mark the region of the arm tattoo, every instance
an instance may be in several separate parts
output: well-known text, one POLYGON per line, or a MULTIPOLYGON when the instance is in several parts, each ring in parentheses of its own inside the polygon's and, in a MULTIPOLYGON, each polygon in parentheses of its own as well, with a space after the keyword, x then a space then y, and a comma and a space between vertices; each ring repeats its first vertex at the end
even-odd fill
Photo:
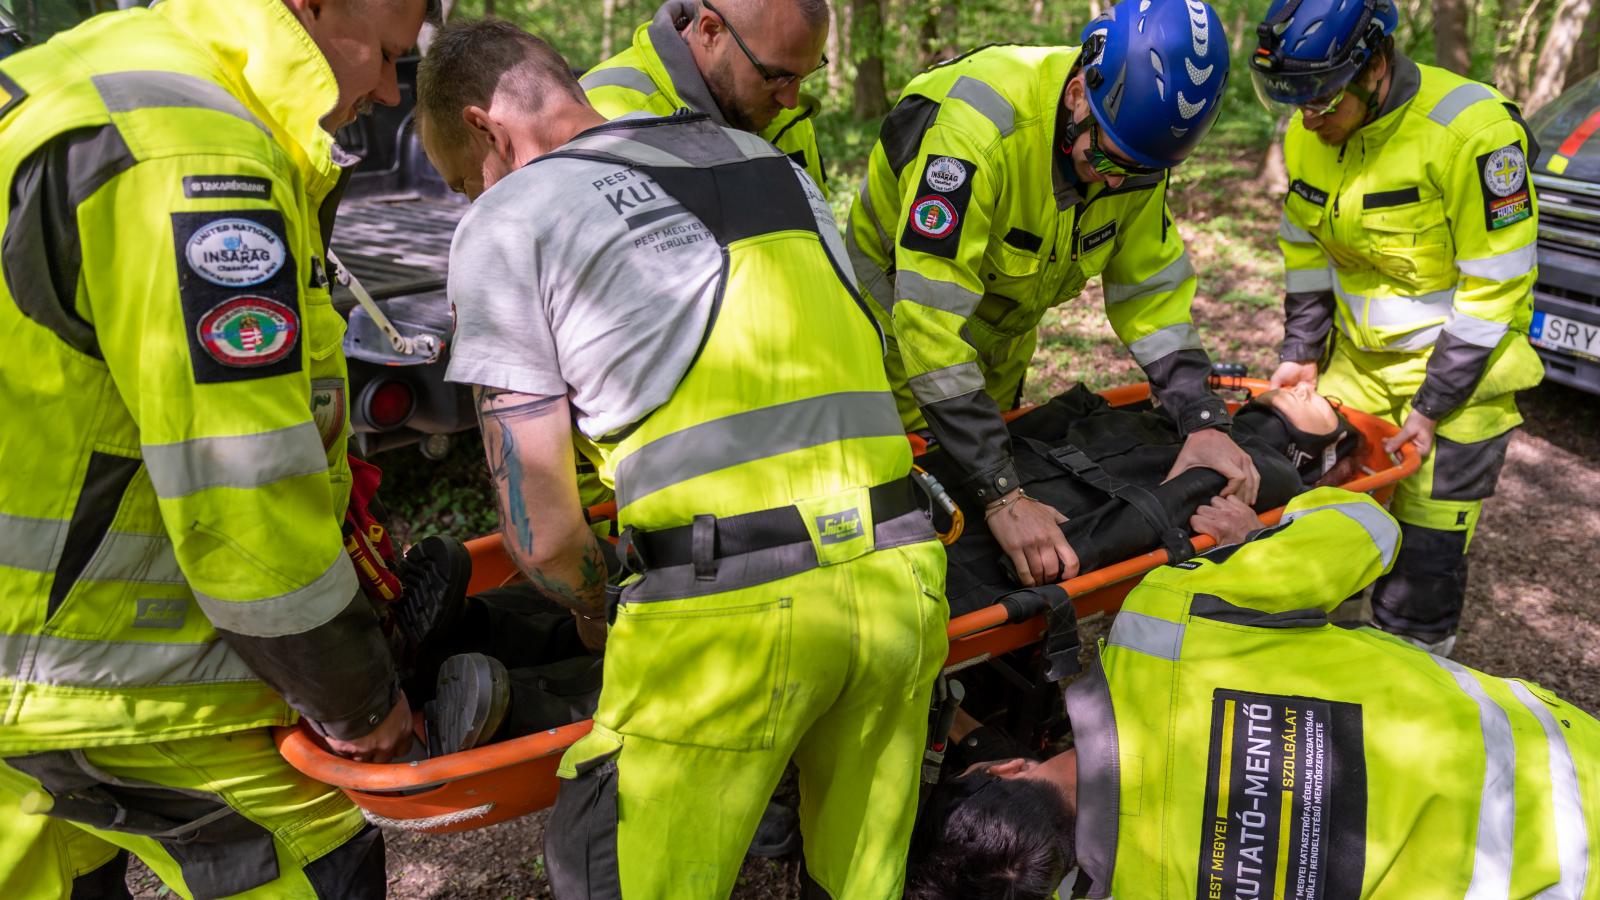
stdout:
POLYGON ((511 393, 495 389, 483 388, 478 391, 478 414, 490 471, 503 497, 501 513, 505 531, 523 554, 531 554, 533 547, 533 532, 523 491, 523 478, 513 426, 523 421, 545 415, 561 400, 559 396, 531 398, 525 400, 496 402, 511 393))

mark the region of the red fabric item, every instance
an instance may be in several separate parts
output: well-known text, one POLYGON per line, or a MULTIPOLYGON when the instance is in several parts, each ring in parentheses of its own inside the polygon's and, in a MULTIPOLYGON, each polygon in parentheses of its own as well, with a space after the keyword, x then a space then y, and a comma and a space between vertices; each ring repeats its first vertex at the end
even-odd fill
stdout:
POLYGON ((374 602, 388 602, 397 599, 402 591, 401 583, 391 569, 396 559, 395 550, 386 528, 371 512, 382 477, 381 469, 364 460, 351 455, 348 460, 353 475, 350 500, 343 529, 347 553, 352 557, 363 590, 374 602))

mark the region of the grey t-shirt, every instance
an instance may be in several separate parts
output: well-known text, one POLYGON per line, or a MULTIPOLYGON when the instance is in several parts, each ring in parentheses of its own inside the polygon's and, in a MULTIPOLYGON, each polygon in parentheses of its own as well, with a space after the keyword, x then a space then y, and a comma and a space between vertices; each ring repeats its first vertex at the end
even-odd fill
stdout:
MULTIPOLYGON (((721 250, 709 229, 643 172, 615 164, 565 158, 537 161, 502 179, 480 196, 459 225, 452 244, 448 293, 455 312, 455 329, 447 380, 542 396, 567 395, 583 433, 599 439, 639 420, 670 398, 694 358, 704 336, 722 270, 721 250)), ((842 245, 827 202, 806 174, 791 163, 807 194, 820 230, 836 260, 843 261, 842 245)))

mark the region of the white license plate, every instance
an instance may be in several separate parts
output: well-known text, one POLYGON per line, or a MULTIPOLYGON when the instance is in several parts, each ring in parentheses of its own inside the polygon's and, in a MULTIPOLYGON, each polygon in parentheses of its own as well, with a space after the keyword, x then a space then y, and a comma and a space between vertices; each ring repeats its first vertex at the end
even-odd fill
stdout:
POLYGON ((1528 337, 1535 345, 1593 359, 1600 359, 1600 325, 1588 324, 1535 310, 1528 337))

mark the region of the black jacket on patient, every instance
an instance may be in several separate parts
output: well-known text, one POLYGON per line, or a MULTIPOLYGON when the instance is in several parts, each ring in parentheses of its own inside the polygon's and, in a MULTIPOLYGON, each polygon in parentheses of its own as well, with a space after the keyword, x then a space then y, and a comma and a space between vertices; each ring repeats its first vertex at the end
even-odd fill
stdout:
MULTIPOLYGON (((1185 443, 1168 415, 1145 404, 1113 408, 1103 398, 1079 385, 1009 423, 1018 475, 1027 494, 1056 508, 1071 520, 1061 528, 1080 560, 1080 572, 1087 572, 1189 536, 1188 518, 1226 486, 1226 478, 1211 469, 1192 469, 1161 485, 1185 443), (1139 490, 1114 495, 1119 485, 1130 485, 1139 490)), ((954 616, 987 606, 1018 586, 1005 570, 1001 549, 985 526, 982 504, 958 490, 962 474, 937 448, 919 459, 919 463, 948 487, 966 515, 965 534, 949 549, 948 596, 954 616)), ((1300 472, 1286 455, 1291 438, 1277 414, 1261 405, 1247 405, 1236 414, 1231 436, 1253 459, 1261 478, 1255 509, 1259 512, 1279 507, 1304 489, 1300 472)))

